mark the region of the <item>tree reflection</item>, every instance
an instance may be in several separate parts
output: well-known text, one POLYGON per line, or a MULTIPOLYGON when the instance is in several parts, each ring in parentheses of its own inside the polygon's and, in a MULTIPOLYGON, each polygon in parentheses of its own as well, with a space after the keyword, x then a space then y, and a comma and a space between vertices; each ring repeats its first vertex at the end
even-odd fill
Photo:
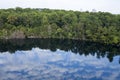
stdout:
MULTIPOLYGON (((15 39, 13 40, 0 40, 0 52, 4 52, 8 51, 12 53, 13 53, 17 50, 30 50, 34 47, 38 47, 42 49, 49 49, 54 52, 58 49, 66 51, 70 51, 76 54, 83 55, 87 56, 88 55, 90 54, 94 56, 97 55, 97 58, 100 58, 107 57, 111 63, 113 61, 113 57, 119 55, 120 55, 120 47, 118 47, 113 45, 99 44, 101 43, 90 42, 77 40, 63 39, 22 39, 24 40, 20 39, 22 40, 18 39, 17 40, 15 39)), ((120 64, 120 59, 119 62, 120 64)))

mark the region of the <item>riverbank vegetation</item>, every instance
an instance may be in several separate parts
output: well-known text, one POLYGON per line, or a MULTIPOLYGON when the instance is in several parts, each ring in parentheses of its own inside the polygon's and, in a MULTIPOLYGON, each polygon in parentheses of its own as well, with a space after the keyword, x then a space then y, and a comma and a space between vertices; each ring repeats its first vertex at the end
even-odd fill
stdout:
POLYGON ((99 42, 110 44, 120 44, 120 15, 117 15, 105 12, 89 12, 69 11, 61 10, 43 9, 33 9, 27 8, 23 9, 19 7, 18 7, 14 9, 0 9, 0 37, 1 39, 18 38, 59 38, 76 39, 85 40, 99 42))

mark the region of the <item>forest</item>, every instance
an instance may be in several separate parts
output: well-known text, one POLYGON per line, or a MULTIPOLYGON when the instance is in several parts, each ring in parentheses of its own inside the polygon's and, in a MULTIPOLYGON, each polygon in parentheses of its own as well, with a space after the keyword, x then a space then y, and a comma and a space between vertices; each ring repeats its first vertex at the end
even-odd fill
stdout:
POLYGON ((0 10, 0 39, 22 38, 50 38, 69 39, 73 39, 80 40, 91 41, 109 44, 115 44, 120 45, 120 14, 113 14, 106 12, 90 12, 86 11, 84 12, 76 11, 68 10, 70 11, 64 10, 51 9, 41 8, 35 8, 33 9, 29 8, 25 8, 15 7, 17 8, 1 9, 0 10))

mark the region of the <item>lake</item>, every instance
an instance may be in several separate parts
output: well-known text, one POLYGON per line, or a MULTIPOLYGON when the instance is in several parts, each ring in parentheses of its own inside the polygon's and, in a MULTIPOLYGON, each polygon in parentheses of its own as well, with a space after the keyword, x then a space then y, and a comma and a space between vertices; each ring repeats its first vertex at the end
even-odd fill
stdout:
POLYGON ((22 40, 16 39, 12 40, 0 40, 0 80, 120 80, 120 47, 98 43, 92 42, 64 39, 24 39, 22 40))

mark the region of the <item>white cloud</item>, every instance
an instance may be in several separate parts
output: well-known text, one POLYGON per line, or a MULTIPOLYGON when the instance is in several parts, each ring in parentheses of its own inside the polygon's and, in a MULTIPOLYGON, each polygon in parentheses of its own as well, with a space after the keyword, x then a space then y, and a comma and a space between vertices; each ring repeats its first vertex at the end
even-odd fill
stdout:
POLYGON ((1 0, 0 3, 0 8, 11 8, 19 6, 19 7, 23 7, 26 8, 24 7, 37 8, 44 8, 59 9, 74 10, 78 10, 82 9, 84 11, 88 10, 91 11, 92 9, 96 9, 98 11, 105 11, 115 13, 119 13, 120 15, 120 8, 119 6, 120 0, 1 0))

